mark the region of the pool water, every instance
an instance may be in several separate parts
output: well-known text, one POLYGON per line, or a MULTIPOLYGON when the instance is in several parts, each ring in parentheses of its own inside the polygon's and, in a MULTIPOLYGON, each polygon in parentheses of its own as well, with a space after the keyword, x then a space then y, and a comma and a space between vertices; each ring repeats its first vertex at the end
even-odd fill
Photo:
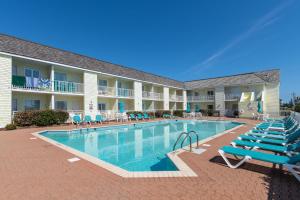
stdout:
MULTIPOLYGON (((178 170, 171 160, 167 156, 166 154, 172 151, 174 143, 181 132, 186 131, 196 131, 199 136, 199 140, 201 140, 233 128, 240 125, 240 123, 220 121, 216 122, 207 121, 181 120, 170 120, 166 121, 142 123, 129 125, 113 126, 87 130, 70 132, 66 131, 49 131, 41 133, 44 136, 55 141, 95 157, 112 164, 129 171, 176 171, 178 170)), ((176 148, 176 149, 180 148, 181 141, 176 148)), ((196 142, 196 137, 193 137, 193 142, 196 142)))

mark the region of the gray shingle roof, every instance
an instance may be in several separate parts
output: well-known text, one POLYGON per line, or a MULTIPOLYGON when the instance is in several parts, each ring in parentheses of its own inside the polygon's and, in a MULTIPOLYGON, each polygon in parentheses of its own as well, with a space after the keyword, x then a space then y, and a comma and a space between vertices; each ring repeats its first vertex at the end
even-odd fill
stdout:
POLYGON ((219 86, 229 86, 242 85, 257 84, 266 83, 279 82, 280 80, 280 71, 277 69, 272 69, 274 70, 269 70, 265 71, 248 73, 229 76, 228 76, 198 80, 188 81, 185 82, 185 86, 187 89, 206 88, 213 88, 219 86))
POLYGON ((63 64, 90 70, 101 72, 140 80, 150 82, 176 87, 183 88, 185 83, 149 73, 115 64, 99 60, 85 56, 66 51, 32 42, 6 35, 0 33, 0 52, 3 52, 22 56, 63 64))
POLYGON ((42 60, 77 67, 84 69, 96 71, 134 79, 166 85, 172 87, 191 89, 202 88, 211 88, 219 86, 241 85, 258 84, 268 82, 279 82, 279 69, 248 73, 222 77, 198 80, 182 82, 168 78, 145 72, 131 68, 99 60, 85 56, 36 43, 21 39, 11 36, 0 34, 0 52, 3 52, 42 60))

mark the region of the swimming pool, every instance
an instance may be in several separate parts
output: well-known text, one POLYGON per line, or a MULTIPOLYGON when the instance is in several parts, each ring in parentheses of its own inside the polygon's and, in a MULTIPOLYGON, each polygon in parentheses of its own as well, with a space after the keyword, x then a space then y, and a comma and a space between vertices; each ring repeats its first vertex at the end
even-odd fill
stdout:
MULTIPOLYGON (((224 121, 207 121, 185 120, 167 120, 169 121, 150 122, 128 125, 110 126, 86 130, 88 129, 68 131, 48 131, 40 133, 42 136, 76 150, 82 152, 106 162, 132 172, 159 171, 178 171, 178 170, 174 163, 170 160, 166 154, 173 151, 173 146, 179 134, 184 131, 191 131, 193 130, 197 132, 200 140, 213 136, 217 134, 241 125, 240 123, 224 121)), ((196 142, 196 138, 193 136, 193 142, 196 142)), ((180 148, 179 144, 176 148, 180 148)))

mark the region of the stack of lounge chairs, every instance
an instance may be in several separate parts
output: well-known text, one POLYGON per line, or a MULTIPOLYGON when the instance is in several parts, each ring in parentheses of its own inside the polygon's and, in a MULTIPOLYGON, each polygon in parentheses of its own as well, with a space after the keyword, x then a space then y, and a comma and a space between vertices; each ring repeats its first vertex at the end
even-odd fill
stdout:
POLYGON ((231 146, 224 146, 218 150, 220 154, 226 163, 230 168, 237 168, 246 162, 252 159, 258 160, 275 164, 277 164, 284 167, 295 176, 300 183, 300 128, 299 123, 295 120, 294 115, 292 115, 282 120, 270 120, 257 125, 254 129, 246 133, 241 135, 236 139, 231 142, 231 146), (229 154, 235 157, 242 157, 242 159, 235 165, 230 162, 224 154, 229 154))

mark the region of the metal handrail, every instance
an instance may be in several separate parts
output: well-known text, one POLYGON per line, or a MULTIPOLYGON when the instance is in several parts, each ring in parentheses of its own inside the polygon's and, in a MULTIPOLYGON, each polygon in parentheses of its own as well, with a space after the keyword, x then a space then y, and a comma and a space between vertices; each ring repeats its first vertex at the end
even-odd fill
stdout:
POLYGON ((197 146, 196 148, 200 147, 199 146, 199 138, 198 134, 194 131, 189 131, 191 132, 182 132, 178 137, 176 141, 173 146, 173 152, 175 149, 177 144, 183 135, 185 135, 185 136, 182 142, 181 143, 181 148, 182 148, 184 143, 187 138, 189 138, 190 153, 191 151, 192 153, 192 139, 190 135, 191 134, 197 135, 196 136, 197 142, 197 146))

